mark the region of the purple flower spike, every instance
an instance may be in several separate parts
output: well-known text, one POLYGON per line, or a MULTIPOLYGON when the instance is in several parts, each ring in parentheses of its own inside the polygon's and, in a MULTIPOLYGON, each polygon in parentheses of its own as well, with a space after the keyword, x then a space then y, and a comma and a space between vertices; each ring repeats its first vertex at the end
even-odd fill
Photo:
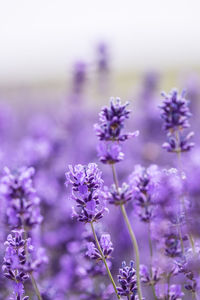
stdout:
POLYGON ((185 99, 185 92, 184 90, 180 96, 176 90, 172 90, 172 92, 168 94, 162 93, 162 96, 165 98, 162 105, 160 106, 161 110, 161 117, 164 121, 163 129, 167 132, 167 142, 164 143, 163 146, 168 152, 175 152, 177 153, 190 151, 190 150, 195 144, 189 141, 193 137, 194 133, 192 132, 184 135, 182 131, 190 127, 189 120, 191 115, 188 104, 189 104, 189 101, 185 99))
POLYGON ((152 164, 149 168, 145 169, 146 168, 139 166, 141 165, 137 165, 132 173, 129 178, 129 184, 132 189, 133 195, 133 200, 136 207, 136 211, 141 221, 146 222, 150 222, 153 218, 154 217, 153 210, 155 204, 154 201, 155 195, 159 180, 159 175, 160 173, 157 166, 152 164))
POLYGON ((184 295, 183 291, 182 293, 181 285, 177 285, 173 284, 175 285, 171 285, 169 291, 169 299, 172 300, 177 300, 182 299, 182 298, 184 295))
POLYGON ((109 234, 104 234, 101 236, 100 243, 105 257, 107 257, 111 254, 113 250, 113 246, 111 240, 111 238, 109 234))
POLYGON ((121 146, 118 144, 110 142, 101 142, 98 146, 97 151, 98 149, 98 155, 101 162, 105 164, 113 164, 122 161, 124 158, 124 154, 121 150, 121 146))
POLYGON ((111 98, 110 103, 110 107, 104 107, 100 113, 99 116, 99 124, 95 124, 94 126, 96 133, 96 134, 101 141, 124 141, 133 136, 138 136, 138 131, 134 134, 129 133, 123 134, 121 132, 124 127, 124 124, 125 120, 129 118, 130 111, 128 109, 127 111, 128 101, 124 104, 122 104, 120 99, 116 97, 116 101, 114 98, 111 98))
POLYGON ((79 61, 74 64, 73 84, 73 90, 75 94, 78 94, 82 92, 84 85, 87 79, 87 71, 86 73, 87 66, 84 62, 80 61, 79 61))
POLYGON ((162 272, 160 268, 152 267, 152 271, 151 273, 146 265, 141 265, 140 267, 140 271, 141 281, 146 284, 152 286, 150 285, 155 285, 159 280, 160 282, 162 272))
MULTIPOLYGON (((3 263, 2 269, 5 277, 13 281, 14 281, 14 293, 17 294, 16 300, 17 299, 23 299, 22 297, 24 293, 24 283, 29 277, 29 273, 24 270, 24 266, 25 266, 27 262, 26 259, 26 253, 25 246, 27 242, 27 250, 29 253, 32 249, 31 244, 30 246, 30 241, 25 241, 23 238, 23 233, 22 229, 17 231, 12 231, 12 234, 9 234, 5 243, 6 247, 6 250, 3 263)), ((29 298, 24 298, 27 299, 29 298)))
POLYGON ((76 165, 75 167, 69 166, 70 171, 66 173, 66 185, 71 184, 72 186, 72 191, 71 198, 76 201, 76 205, 77 209, 73 208, 73 215, 78 221, 86 223, 93 222, 97 221, 102 218, 104 213, 107 209, 105 206, 103 199, 101 195, 101 189, 103 182, 100 171, 95 163, 91 163, 86 166, 80 165, 76 165))
POLYGON ((183 299, 184 294, 181 289, 181 286, 179 285, 172 285, 168 287, 168 285, 166 284, 160 284, 156 286, 156 294, 159 300, 165 299, 174 300, 179 300, 183 299))
POLYGON ((134 263, 131 260, 130 267, 125 265, 127 264, 124 262, 122 263, 122 267, 123 268, 119 269, 118 281, 121 286, 117 288, 118 292, 119 295, 128 297, 128 299, 135 300, 137 299, 137 290, 135 269, 133 267, 134 263))
POLYGON ((164 129, 168 131, 173 131, 178 129, 182 129, 190 127, 189 121, 188 120, 191 116, 191 114, 188 105, 189 101, 184 98, 185 92, 180 95, 178 93, 176 89, 173 89, 168 95, 163 92, 161 95, 165 98, 164 99, 163 103, 160 107, 162 111, 161 116, 161 117, 164 121, 164 129))
POLYGON ((33 186, 32 178, 35 172, 33 168, 26 168, 24 167, 19 169, 15 172, 11 172, 8 168, 4 168, 5 174, 1 180, 0 185, 0 193, 3 197, 3 198, 7 200, 7 214, 10 224, 14 227, 18 227, 25 226, 31 228, 36 225, 41 223, 43 218, 40 213, 39 205, 40 201, 33 186))
POLYGON ((105 197, 107 201, 111 204, 118 205, 125 204, 131 200, 133 199, 133 192, 131 188, 128 184, 124 183, 123 183, 121 187, 117 188, 119 189, 117 190, 115 185, 113 184, 110 189, 110 190, 105 191, 105 197))
POLYGON ((175 153, 191 151, 190 150, 193 148, 195 144, 192 142, 190 142, 190 139, 194 136, 194 132, 189 132, 185 137, 183 134, 179 134, 179 139, 178 139, 171 135, 168 136, 168 141, 161 146, 169 152, 177 152, 175 153))
MULTIPOLYGON (((103 234, 100 239, 100 243, 103 254, 106 259, 109 259, 110 257, 110 255, 114 249, 113 249, 110 235, 108 234, 103 234)), ((94 243, 92 242, 88 243, 87 242, 88 251, 87 249, 86 255, 90 257, 92 259, 98 260, 102 260, 102 258, 101 254, 97 248, 96 248, 94 243)))

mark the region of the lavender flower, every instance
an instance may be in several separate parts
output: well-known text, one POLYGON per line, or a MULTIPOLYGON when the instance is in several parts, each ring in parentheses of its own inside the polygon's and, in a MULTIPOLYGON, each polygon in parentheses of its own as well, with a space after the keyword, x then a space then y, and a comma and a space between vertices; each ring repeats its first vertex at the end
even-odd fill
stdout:
POLYGON ((185 275, 186 281, 184 284, 185 289, 193 293, 196 293, 198 289, 199 274, 200 264, 200 258, 199 253, 200 255, 200 249, 199 247, 195 245, 195 252, 190 248, 187 249, 185 255, 182 259, 183 260, 178 261, 179 273, 181 273, 185 275))
POLYGON ((73 83, 73 89, 75 94, 78 94, 82 92, 84 85, 86 81, 86 64, 84 62, 80 61, 77 61, 74 66, 73 83))
POLYGON ((150 166, 147 170, 139 165, 137 165, 132 173, 129 178, 129 184, 133 192, 133 197, 137 210, 136 210, 142 222, 150 222, 152 219, 154 215, 153 214, 153 208, 155 204, 154 201, 155 196, 157 187, 158 187, 159 178, 159 174, 158 167, 155 165, 150 166))
POLYGON ((186 135, 184 137, 184 135, 180 133, 179 136, 178 140, 176 139, 178 138, 171 135, 170 135, 167 137, 168 141, 161 146, 169 152, 174 152, 178 153, 181 152, 185 152, 189 151, 193 148, 195 144, 192 142, 190 142, 190 139, 194 136, 194 132, 191 132, 186 135))
POLYGON ((180 235, 174 233, 170 233, 165 235, 165 254, 170 257, 175 257, 180 256, 182 252, 181 247, 180 235))
POLYGON ((164 121, 164 129, 167 131, 172 131, 183 129, 190 127, 189 120, 191 116, 191 114, 188 105, 188 101, 184 98, 185 96, 185 91, 183 91, 181 95, 178 95, 177 89, 173 89, 167 96, 167 94, 163 92, 161 95, 165 98, 162 105, 160 107, 162 111, 161 116, 161 117, 164 121))
POLYGON ((122 129, 124 128, 124 124, 125 120, 129 118, 130 111, 128 109, 127 111, 128 102, 124 103, 126 104, 121 104, 121 100, 117 97, 115 101, 114 98, 111 98, 110 103, 110 107, 104 107, 100 113, 99 124, 95 124, 94 126, 96 133, 96 134, 101 141, 124 141, 133 136, 137 136, 139 132, 121 134, 122 129))
POLYGON ((136 273, 133 267, 134 264, 132 260, 130 263, 130 267, 125 265, 127 264, 124 262, 122 263, 122 267, 123 268, 119 269, 118 281, 121 287, 119 287, 117 288, 119 296, 125 296, 130 297, 127 299, 135 300, 137 296, 136 276, 135 273, 136 273))
POLYGON ((92 222, 97 221, 102 218, 106 208, 104 204, 100 195, 100 189, 103 182, 101 178, 101 173, 96 164, 91 163, 87 165, 89 166, 77 165, 75 167, 69 166, 70 171, 66 173, 66 182, 67 186, 70 182, 72 185, 72 193, 71 197, 76 201, 77 210, 73 208, 73 217, 77 218, 78 221, 87 223, 88 222, 92 222))
POLYGON ((33 168, 26 168, 24 167, 19 169, 15 172, 11 172, 8 168, 4 168, 5 174, 1 180, 0 185, 0 192, 3 197, 7 200, 7 214, 10 224, 14 227, 18 227, 25 226, 29 228, 33 227, 36 225, 41 223, 43 218, 40 213, 39 205, 40 201, 33 186, 32 178, 35 172, 33 168))
POLYGON ((156 285, 161 279, 162 272, 160 268, 158 267, 154 267, 153 265, 151 272, 149 271, 148 267, 144 265, 140 265, 140 271, 141 281, 146 284, 151 286, 152 285, 156 285))
MULTIPOLYGON (((110 257, 110 253, 111 254, 113 250, 113 246, 111 240, 111 238, 109 234, 103 234, 100 239, 100 243, 102 250, 103 254, 106 259, 110 257)), ((87 250, 86 255, 90 257, 92 259, 102 260, 102 258, 101 254, 97 248, 96 248, 94 243, 92 242, 91 242, 87 244, 88 248, 88 252, 87 250)))
POLYGON ((124 154, 121 150, 121 146, 118 144, 117 144, 110 142, 101 142, 100 144, 99 142, 98 149, 97 147, 99 159, 102 163, 107 164, 113 164, 122 161, 124 158, 124 154))
POLYGON ((22 236, 23 232, 22 230, 17 230, 19 231, 14 230, 16 231, 12 231, 12 234, 9 234, 5 243, 6 247, 7 246, 5 254, 2 268, 4 273, 4 276, 13 281, 14 281, 14 291, 17 295, 16 299, 19 300, 24 299, 22 300, 29 299, 28 297, 22 298, 22 297, 24 293, 24 283, 29 277, 29 276, 28 272, 24 270, 24 267, 27 261, 26 258, 26 246, 28 252, 32 252, 32 246, 30 243, 30 239, 26 240, 24 240, 22 236))
POLYGON ((162 93, 162 95, 165 99, 160 107, 162 112, 161 113, 161 117, 164 121, 163 128, 167 131, 168 135, 168 141, 162 145, 165 149, 169 152, 186 152, 190 150, 195 144, 189 141, 193 137, 194 133, 192 132, 186 135, 183 134, 182 131, 190 127, 189 120, 191 115, 188 104, 189 103, 185 98, 185 90, 179 96, 177 90, 173 90, 168 94, 162 93))
POLYGON ((184 293, 182 291, 181 285, 174 284, 170 286, 169 293, 169 299, 172 300, 177 300, 184 296, 184 293))
POLYGON ((106 44, 102 42, 98 44, 97 48, 98 62, 97 60, 98 66, 99 73, 100 72, 108 72, 109 68, 108 63, 109 60, 108 55, 108 49, 106 44))
POLYGON ((132 190, 128 184, 124 183, 123 182, 122 186, 117 189, 116 190, 116 186, 113 184, 110 189, 105 191, 105 197, 107 201, 111 204, 118 205, 124 204, 128 202, 133 199, 133 194, 132 190))
POLYGON ((160 284, 156 286, 156 294, 159 300, 181 300, 184 295, 184 294, 181 289, 181 286, 179 285, 170 285, 168 288, 168 284, 160 284))

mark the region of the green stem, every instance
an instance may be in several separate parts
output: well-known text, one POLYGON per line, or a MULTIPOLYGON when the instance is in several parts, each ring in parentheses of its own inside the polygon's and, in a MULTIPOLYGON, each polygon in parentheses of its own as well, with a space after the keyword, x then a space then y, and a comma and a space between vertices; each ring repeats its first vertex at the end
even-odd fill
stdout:
POLYGON ((180 229, 179 219, 178 222, 177 227, 180 240, 182 252, 184 256, 185 255, 185 251, 182 237, 181 228, 180 229))
POLYGON ((193 241, 193 237, 190 233, 188 236, 189 236, 190 243, 192 247, 193 253, 195 254, 196 253, 195 248, 194 239, 193 241))
POLYGON ((122 204, 120 205, 121 211, 123 216, 132 241, 133 246, 135 253, 136 271, 137 286, 138 292, 139 300, 142 300, 143 299, 142 294, 140 280, 140 264, 139 251, 137 241, 134 233, 131 226, 130 222, 128 218, 128 216, 126 212, 125 206, 122 204))
POLYGON ((113 278, 109 268, 107 264, 106 259, 104 255, 98 240, 94 227, 93 222, 89 223, 91 224, 91 228, 92 228, 93 235, 95 239, 96 244, 101 256, 107 271, 108 275, 110 279, 116 294, 117 298, 120 299, 120 296, 118 294, 115 282, 113 278))
POLYGON ((31 271, 29 274, 30 274, 30 278, 34 289, 37 296, 39 300, 42 300, 42 298, 39 290, 37 284, 33 275, 31 271))
MULTIPOLYGON (((150 269, 151 279, 153 280, 152 264, 153 256, 153 249, 151 237, 150 222, 148 225, 149 244, 150 254, 150 269)), ((154 282, 153 281, 151 285, 153 294, 155 300, 157 300, 157 296, 156 295, 154 282)))
MULTIPOLYGON (((178 168, 181 174, 181 178, 182 176, 183 171, 182 162, 182 158, 181 151, 180 149, 177 153, 178 159, 178 168)), ((185 215, 185 216, 187 220, 187 211, 185 205, 185 198, 183 194, 181 197, 182 209, 185 215)), ((188 234, 190 243, 194 254, 196 253, 195 249, 195 245, 193 237, 191 233, 188 234)), ((181 239, 181 243, 182 249, 183 251, 184 249, 183 243, 182 236, 180 228, 180 225, 179 227, 179 231, 181 239)), ((180 140, 179 131, 176 131, 176 138, 178 144, 180 140)), ((184 255, 184 250, 183 253, 184 255)))
MULTIPOLYGON (((141 287, 140 280, 140 262, 139 251, 137 241, 135 235, 133 231, 129 220, 126 211, 125 206, 122 204, 120 204, 121 211, 128 229, 129 233, 133 246, 135 254, 136 270, 137 284, 138 294, 139 300, 143 300, 141 287)), ((116 172, 114 164, 111 164, 112 170, 113 178, 116 188, 116 189, 119 194, 119 186, 116 172)))
POLYGON ((196 297, 196 293, 192 292, 192 299, 195 299, 193 300, 198 299, 196 297))
POLYGON ((168 274, 167 277, 167 297, 169 298, 170 284, 171 274, 168 274))
MULTIPOLYGON (((33 272, 29 272, 30 277, 32 285, 34 289, 36 295, 38 299, 38 300, 42 300, 42 296, 41 295, 35 279, 32 273, 33 272)), ((25 240, 25 249, 26 259, 29 260, 29 255, 27 246, 27 242, 28 236, 25 225, 23 225, 25 240)), ((24 223, 23 221, 22 223, 24 223)))
POLYGON ((114 183, 117 191, 119 194, 119 186, 116 172, 115 167, 115 165, 113 164, 111 164, 113 177, 114 183))

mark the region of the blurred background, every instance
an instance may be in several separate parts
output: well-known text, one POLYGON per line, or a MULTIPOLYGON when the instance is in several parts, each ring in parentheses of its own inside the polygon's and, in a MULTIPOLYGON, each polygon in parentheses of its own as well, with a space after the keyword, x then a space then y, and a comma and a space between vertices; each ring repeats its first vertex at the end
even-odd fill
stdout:
POLYGON ((129 0, 122 1, 106 0, 99 1, 89 0, 82 1, 52 0, 24 0, 14 1, 1 1, 0 18, 0 96, 8 100, 23 90, 25 94, 34 95, 34 99, 38 98, 38 94, 44 93, 50 98, 61 97, 65 95, 73 70, 74 61, 84 61, 87 65, 87 70, 90 80, 94 78, 96 55, 96 46, 103 41, 108 46, 109 66, 113 73, 111 89, 106 96, 125 94, 126 89, 134 89, 139 79, 145 71, 153 70, 166 75, 162 78, 164 86, 179 85, 181 79, 188 74, 199 71, 200 35, 200 25, 199 14, 200 4, 198 0, 173 0, 163 1, 155 0, 147 1, 143 0, 139 1, 129 0))

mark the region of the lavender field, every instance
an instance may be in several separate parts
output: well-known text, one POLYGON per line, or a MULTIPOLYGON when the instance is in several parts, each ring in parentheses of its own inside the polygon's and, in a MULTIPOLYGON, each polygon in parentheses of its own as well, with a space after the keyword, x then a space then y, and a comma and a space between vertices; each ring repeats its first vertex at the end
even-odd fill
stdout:
POLYGON ((141 1, 89 0, 80 1, 52 0, 8 0, 0 2, 0 229, 0 300, 200 300, 200 63, 199 59, 200 47, 200 2, 196 0, 141 1))
POLYGON ((87 300, 102 299, 157 300, 200 299, 200 203, 200 175, 199 112, 200 86, 197 75, 188 76, 179 86, 162 92, 161 87, 161 75, 154 72, 148 72, 139 77, 136 90, 126 90, 127 98, 121 99, 110 91, 112 76, 106 44, 100 44, 97 50, 95 67, 92 72, 87 64, 79 61, 74 66, 65 96, 61 99, 50 101, 51 105, 33 106, 34 98, 26 103, 19 102, 20 94, 13 101, 1 101, 0 106, 1 165, 0 196, 1 205, 0 216, 0 257, 2 268, 0 279, 0 299, 25 300, 30 299, 49 300, 82 299, 87 300), (95 96, 91 97, 86 91, 95 89, 95 96), (109 100, 108 94, 113 95, 109 100))

